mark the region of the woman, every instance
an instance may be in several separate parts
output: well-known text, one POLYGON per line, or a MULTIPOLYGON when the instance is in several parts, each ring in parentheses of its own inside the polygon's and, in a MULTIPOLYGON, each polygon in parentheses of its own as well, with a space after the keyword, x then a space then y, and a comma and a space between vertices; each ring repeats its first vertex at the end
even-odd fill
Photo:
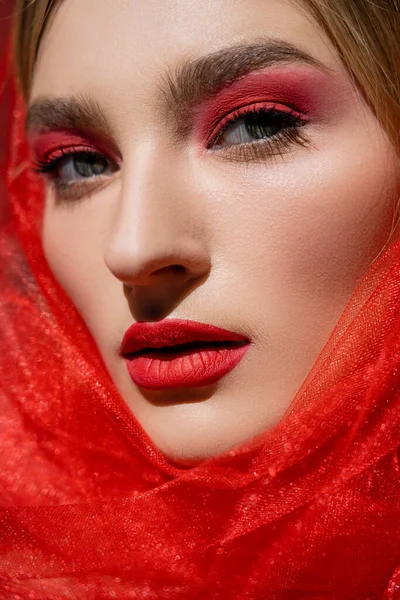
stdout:
POLYGON ((13 218, 5 227, 4 324, 4 433, 1 585, 5 598, 288 598, 383 599, 400 597, 399 464, 399 255, 397 209, 400 194, 398 2, 261 1, 192 3, 41 0, 18 3, 16 33, 16 62, 25 103, 30 169, 19 129, 8 175, 13 218))

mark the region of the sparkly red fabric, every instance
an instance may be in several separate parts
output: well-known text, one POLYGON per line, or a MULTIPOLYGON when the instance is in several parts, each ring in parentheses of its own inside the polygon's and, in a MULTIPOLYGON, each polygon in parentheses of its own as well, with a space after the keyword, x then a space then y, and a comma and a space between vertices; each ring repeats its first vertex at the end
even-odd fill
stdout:
POLYGON ((28 152, 23 134, 23 107, 15 95, 9 121, 11 142, 7 175, 8 193, 1 198, 0 331, 0 598, 6 600, 206 599, 233 600, 399 600, 400 596, 400 244, 395 244, 375 262, 361 282, 315 366, 278 426, 250 445, 192 468, 180 469, 169 464, 151 442, 115 390, 94 343, 76 311, 52 277, 43 256, 40 241, 42 187, 28 168, 28 152))

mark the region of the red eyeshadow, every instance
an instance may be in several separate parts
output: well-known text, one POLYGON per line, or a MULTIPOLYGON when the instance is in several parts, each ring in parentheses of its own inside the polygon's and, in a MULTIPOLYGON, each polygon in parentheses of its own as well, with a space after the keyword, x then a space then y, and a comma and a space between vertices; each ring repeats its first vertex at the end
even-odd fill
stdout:
POLYGON ((57 154, 62 150, 72 149, 76 151, 88 151, 97 152, 108 155, 117 161, 118 155, 114 148, 95 135, 90 134, 86 135, 80 132, 76 132, 68 130, 59 130, 61 131, 34 132, 29 136, 30 142, 34 153, 38 161, 42 162, 47 160, 51 157, 57 157, 57 154))
POLYGON ((322 115, 327 109, 327 100, 334 87, 333 78, 321 71, 308 67, 290 68, 269 68, 259 72, 250 74, 227 86, 215 96, 207 100, 197 108, 195 120, 195 133, 198 143, 204 147, 212 132, 223 118, 242 107, 255 104, 261 104, 282 105, 282 110, 289 108, 305 117, 322 115))

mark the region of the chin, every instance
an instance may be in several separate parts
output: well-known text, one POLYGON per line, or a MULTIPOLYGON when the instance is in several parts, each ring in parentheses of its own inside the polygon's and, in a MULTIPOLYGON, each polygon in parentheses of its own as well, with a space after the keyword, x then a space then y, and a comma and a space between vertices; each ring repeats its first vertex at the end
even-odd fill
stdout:
MULTIPOLYGON (((203 396, 199 390, 188 395, 185 402, 184 397, 184 391, 180 391, 179 398, 175 398, 175 403, 160 405, 149 404, 145 413, 139 410, 139 417, 142 426, 154 444, 163 454, 169 462, 187 466, 193 466, 205 460, 211 459, 224 454, 260 433, 259 424, 239 423, 240 419, 234 418, 235 413, 234 405, 226 415, 226 399, 222 397, 222 391, 214 390, 214 394, 209 390, 202 390, 203 396), (194 400, 196 393, 198 400, 194 400)), ((234 401, 231 396, 228 401, 234 401)))

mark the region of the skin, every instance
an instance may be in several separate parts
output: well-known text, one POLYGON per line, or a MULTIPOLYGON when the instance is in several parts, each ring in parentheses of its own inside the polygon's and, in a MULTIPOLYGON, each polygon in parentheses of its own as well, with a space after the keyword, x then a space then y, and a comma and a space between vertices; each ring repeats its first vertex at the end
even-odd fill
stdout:
POLYGON ((54 273, 78 309, 96 341, 115 385, 151 439, 170 459, 189 464, 227 450, 273 426, 280 419, 315 362, 360 279, 387 242, 392 231, 393 208, 399 197, 399 161, 383 130, 358 93, 325 36, 302 9, 282 0, 211 0, 206 2, 170 1, 63 0, 43 37, 35 71, 31 100, 91 94, 110 124, 113 142, 122 158, 122 169, 78 202, 58 201, 54 185, 48 184, 43 229, 44 252, 54 273), (195 133, 177 142, 160 111, 160 81, 186 58, 197 58, 237 43, 249 43, 268 36, 289 42, 312 55, 329 68, 329 91, 320 102, 320 110, 308 125, 309 147, 297 145, 273 158, 246 160, 207 150, 195 133), (242 363, 213 387, 150 392, 135 387, 117 350, 126 330, 135 320, 154 321, 163 318, 192 319, 246 335, 253 342, 242 363))

